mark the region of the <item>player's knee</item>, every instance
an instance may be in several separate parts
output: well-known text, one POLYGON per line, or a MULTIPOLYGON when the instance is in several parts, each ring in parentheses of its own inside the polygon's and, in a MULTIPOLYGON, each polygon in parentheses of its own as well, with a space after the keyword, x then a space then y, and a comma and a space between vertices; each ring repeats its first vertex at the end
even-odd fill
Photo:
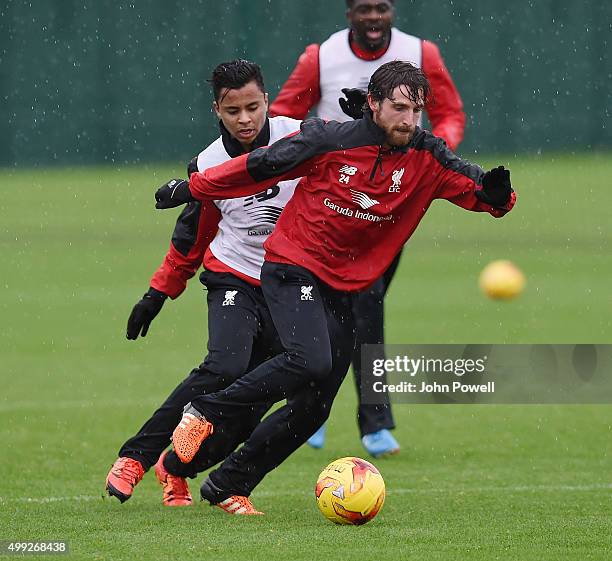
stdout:
POLYGON ((232 383, 244 375, 247 371, 248 367, 248 363, 244 363, 236 361, 229 361, 221 370, 220 376, 226 380, 230 383, 232 383))
POLYGON ((227 385, 232 383, 244 375, 247 371, 249 363, 247 358, 229 353, 224 356, 215 357, 212 353, 207 356, 205 360, 198 369, 201 374, 212 374, 227 385))
POLYGON ((285 354, 289 368, 302 374, 312 380, 317 380, 323 378, 328 375, 332 367, 332 363, 331 352, 286 352, 285 354))

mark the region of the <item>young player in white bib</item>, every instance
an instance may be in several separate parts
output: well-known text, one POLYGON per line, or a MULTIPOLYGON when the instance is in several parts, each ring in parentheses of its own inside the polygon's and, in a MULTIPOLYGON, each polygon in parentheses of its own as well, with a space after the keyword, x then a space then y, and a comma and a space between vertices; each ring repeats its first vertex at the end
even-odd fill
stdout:
MULTIPOLYGON (((105 481, 108 493, 123 502, 129 499, 145 472, 154 465, 157 477, 163 488, 163 503, 168 506, 184 506, 193 503, 186 479, 222 460, 250 434, 268 408, 266 405, 255 408, 231 432, 219 433, 206 444, 199 462, 177 466, 182 476, 172 475, 164 468, 165 450, 186 403, 201 393, 210 393, 225 388, 243 374, 279 351, 277 336, 261 291, 259 280, 264 257, 263 244, 271 232, 283 208, 292 195, 298 179, 281 182, 255 195, 236 199, 189 203, 178 218, 169 249, 161 265, 151 278, 149 290, 134 308, 128 321, 127 338, 132 340, 147 334, 150 324, 159 312, 167 298, 178 298, 201 265, 205 267, 200 279, 207 288, 209 338, 207 356, 172 393, 135 435, 124 443, 105 481)), ((215 100, 213 106, 220 123, 221 136, 190 162, 188 172, 202 171, 261 146, 269 145, 299 129, 300 121, 285 117, 267 118, 268 98, 259 66, 245 60, 237 60, 216 66, 211 81, 215 100)), ((240 513, 252 513, 252 506, 244 504, 240 513)))

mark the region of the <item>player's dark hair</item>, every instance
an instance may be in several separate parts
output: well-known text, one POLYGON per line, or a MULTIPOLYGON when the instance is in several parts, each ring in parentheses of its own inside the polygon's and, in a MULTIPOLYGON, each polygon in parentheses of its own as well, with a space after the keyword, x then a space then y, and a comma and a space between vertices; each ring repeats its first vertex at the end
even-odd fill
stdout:
POLYGON ((208 80, 212 86, 214 99, 217 103, 223 100, 219 98, 223 89, 238 89, 243 87, 251 81, 255 81, 262 93, 266 93, 261 69, 258 64, 242 59, 236 59, 231 61, 221 63, 214 69, 210 80, 208 80))
MULTIPOLYGON (((351 9, 352 8, 355 1, 356 0, 346 0, 346 2, 347 8, 351 9)), ((391 4, 395 5, 395 0, 389 0, 391 4)))
POLYGON ((411 63, 397 60, 382 64, 372 75, 368 86, 368 92, 374 100, 382 102, 386 98, 390 99, 396 87, 400 87, 400 91, 411 101, 416 102, 422 97, 426 104, 429 100, 431 95, 429 82, 422 70, 411 63))

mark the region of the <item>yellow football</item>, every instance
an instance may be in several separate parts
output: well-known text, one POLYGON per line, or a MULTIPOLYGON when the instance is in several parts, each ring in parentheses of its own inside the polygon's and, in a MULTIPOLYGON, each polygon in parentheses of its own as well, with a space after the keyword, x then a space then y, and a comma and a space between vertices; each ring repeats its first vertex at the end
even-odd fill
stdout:
POLYGON ((368 461, 355 457, 345 457, 330 463, 320 474, 315 487, 315 495, 318 507, 324 516, 329 520, 337 524, 346 525, 362 525, 375 517, 381 509, 385 499, 385 486, 383 478, 377 468, 368 461))
POLYGON ((507 260, 497 260, 490 263, 482 270, 479 280, 479 284, 482 291, 489 297, 493 299, 512 299, 521 293, 525 287, 526 281, 524 274, 515 264, 507 260))

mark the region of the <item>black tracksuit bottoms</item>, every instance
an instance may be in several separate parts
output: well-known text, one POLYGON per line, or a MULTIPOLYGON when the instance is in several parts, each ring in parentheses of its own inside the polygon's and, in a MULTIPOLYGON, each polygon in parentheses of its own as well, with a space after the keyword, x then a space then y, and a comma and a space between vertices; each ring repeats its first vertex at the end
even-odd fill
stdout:
MULTIPOLYGON (((204 271, 199 278, 207 288, 208 316, 208 354, 200 366, 192 370, 188 377, 176 388, 137 433, 120 448, 119 455, 139 460, 146 470, 156 463, 160 455, 170 444, 172 432, 180 421, 184 406, 199 395, 212 393, 227 387, 244 374, 282 350, 280 343, 261 290, 231 274, 204 271)), ((222 460, 249 436, 271 404, 261 400, 256 406, 243 408, 241 422, 221 428, 203 444, 203 451, 206 461, 197 466, 189 464, 185 476, 196 476, 195 468, 206 469, 222 460)))
POLYGON ((357 415, 358 424, 361 436, 375 432, 382 429, 391 429, 395 428, 391 405, 388 398, 388 394, 384 394, 385 402, 380 404, 363 404, 361 398, 361 345, 366 344, 384 344, 384 298, 399 264, 401 253, 400 252, 383 275, 370 287, 366 290, 356 294, 353 303, 353 312, 355 320, 356 338, 356 343, 352 361, 353 372, 359 403, 357 415))
MULTIPOLYGON (((262 271, 262 289, 284 351, 254 369, 223 390, 193 399, 191 403, 215 425, 215 435, 220 428, 243 423, 245 412, 287 398, 287 403, 269 415, 257 425, 242 447, 230 454, 221 465, 208 476, 217 495, 212 502, 217 502, 231 495, 248 496, 265 475, 280 464, 308 438, 329 416, 331 406, 350 364, 354 347, 353 296, 349 293, 332 289, 304 268, 292 265, 265 262, 262 271)), ((184 475, 174 453, 170 452, 164 466, 176 475, 184 475)), ((204 461, 205 451, 201 449, 191 463, 204 461)))

